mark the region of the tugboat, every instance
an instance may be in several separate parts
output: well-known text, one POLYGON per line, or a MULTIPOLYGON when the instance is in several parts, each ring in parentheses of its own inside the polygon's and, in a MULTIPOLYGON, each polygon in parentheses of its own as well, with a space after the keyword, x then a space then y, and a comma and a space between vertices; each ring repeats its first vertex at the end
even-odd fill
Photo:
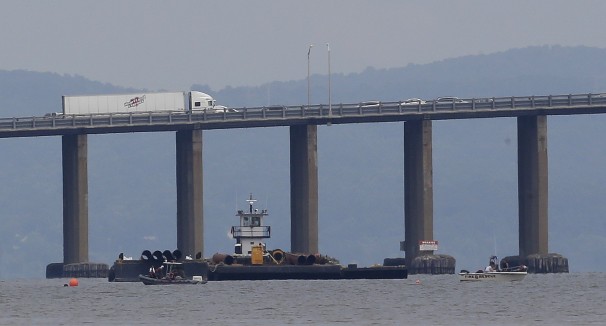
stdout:
POLYGON ((316 253, 294 253, 286 252, 280 249, 268 250, 265 241, 271 237, 271 227, 264 224, 264 218, 269 215, 266 209, 259 210, 253 207, 257 200, 250 194, 247 200, 248 210, 238 210, 236 215, 239 219, 239 225, 232 226, 229 232, 236 241, 233 254, 215 253, 209 265, 208 281, 237 280, 265 280, 288 279, 358 279, 362 278, 385 279, 396 279, 407 278, 407 270, 405 266, 385 266, 365 268, 359 268, 354 264, 342 267, 336 259, 316 253))
MULTIPOLYGON (((240 221, 240 225, 231 227, 230 233, 236 241, 234 252, 234 258, 240 262, 249 262, 253 265, 262 265, 265 257, 271 256, 266 251, 266 244, 262 241, 271 237, 270 226, 263 225, 263 218, 268 216, 267 209, 260 210, 252 207, 257 200, 252 197, 252 192, 247 200, 249 208, 247 213, 243 210, 238 210, 236 216, 238 216, 240 221)), ((280 255, 280 261, 283 254, 276 253, 280 255)))
POLYGON ((271 230, 270 226, 264 225, 264 217, 268 216, 267 209, 260 210, 253 207, 257 200, 250 194, 246 201, 248 204, 248 211, 238 210, 236 216, 239 216, 239 225, 230 227, 229 233, 236 241, 233 254, 229 254, 217 253, 213 255, 212 262, 216 264, 233 265, 231 264, 251 265, 276 264, 282 263, 285 257, 285 253, 281 249, 276 249, 269 252, 267 250, 265 240, 271 238, 271 230))

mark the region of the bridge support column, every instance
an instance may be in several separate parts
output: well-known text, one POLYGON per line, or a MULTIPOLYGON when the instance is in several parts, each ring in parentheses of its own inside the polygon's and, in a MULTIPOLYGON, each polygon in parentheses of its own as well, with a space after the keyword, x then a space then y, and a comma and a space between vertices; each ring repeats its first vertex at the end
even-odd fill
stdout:
POLYGON ((538 116, 517 117, 518 151, 518 188, 519 210, 519 256, 511 258, 511 265, 524 264, 528 266, 529 272, 538 273, 551 273, 568 272, 568 259, 559 254, 548 252, 548 166, 547 143, 547 116, 542 115, 538 116))
POLYGON ((187 130, 176 132, 176 173, 177 195, 177 247, 184 255, 198 256, 203 257, 203 174, 202 151, 202 130, 187 130))
POLYGON ((297 253, 319 253, 318 238, 318 188, 317 145, 317 125, 290 126, 290 172, 291 222, 291 251, 297 253))
POLYGON ((517 118, 518 148, 518 188, 519 210, 519 254, 523 257, 532 254, 539 254, 544 255, 548 253, 548 167, 547 144, 547 116, 527 116, 517 118))
POLYGON ((66 135, 62 136, 62 158, 63 180, 63 244, 64 264, 70 264, 88 262, 89 258, 88 253, 88 194, 87 171, 87 134, 80 134, 78 135, 66 135))
POLYGON ((433 190, 432 149, 432 120, 418 120, 416 121, 408 121, 404 123, 404 159, 405 215, 404 219, 405 233, 405 240, 403 248, 405 252, 405 260, 411 274, 422 273, 427 273, 425 260, 442 260, 441 258, 433 255, 433 251, 421 251, 419 245, 420 240, 433 240, 433 190), (423 255, 424 259, 416 259, 423 255))

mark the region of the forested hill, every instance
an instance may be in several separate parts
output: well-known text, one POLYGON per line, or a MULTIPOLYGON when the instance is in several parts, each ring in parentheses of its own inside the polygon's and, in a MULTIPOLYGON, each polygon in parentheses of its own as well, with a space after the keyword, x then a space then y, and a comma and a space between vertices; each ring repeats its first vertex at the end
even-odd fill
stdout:
MULTIPOLYGON (((491 54, 465 56, 422 65, 412 64, 402 68, 378 69, 370 67, 360 73, 346 74, 333 74, 331 80, 332 102, 337 103, 347 103, 371 100, 394 101, 414 97, 429 99, 441 96, 476 97, 511 96, 599 92, 606 90, 606 78, 603 73, 606 69, 606 49, 582 47, 541 46, 510 50, 491 54)), ((106 82, 92 81, 81 76, 65 75, 17 70, 10 71, 0 70, 0 100, 2 116, 10 116, 21 112, 26 115, 61 109, 60 95, 97 94, 134 92, 142 90, 116 86, 106 82)), ((213 90, 201 80, 199 84, 192 85, 192 89, 210 93, 221 103, 232 106, 244 107, 272 104, 294 105, 307 103, 307 82, 304 76, 301 80, 287 81, 277 81, 253 87, 229 87, 219 90, 213 90)), ((311 84, 312 103, 328 103, 327 85, 329 80, 326 75, 312 75, 311 84)))
MULTIPOLYGON (((349 103, 370 100, 395 101, 414 97, 428 99, 444 96, 473 97, 512 96, 600 92, 606 91, 606 77, 603 73, 606 69, 606 49, 578 47, 543 46, 511 50, 493 54, 465 56, 422 65, 412 64, 402 68, 380 69, 368 68, 361 73, 347 74, 333 74, 331 80, 332 102, 337 103, 349 103)), ((303 79, 294 81, 278 81, 256 87, 229 87, 213 93, 218 99, 232 106, 246 106, 276 104, 294 105, 307 103, 307 81, 303 79)), ((312 103, 328 103, 327 87, 328 79, 326 75, 312 75, 311 82, 312 103)), ((193 85, 193 89, 200 89, 212 92, 208 85, 193 85)))

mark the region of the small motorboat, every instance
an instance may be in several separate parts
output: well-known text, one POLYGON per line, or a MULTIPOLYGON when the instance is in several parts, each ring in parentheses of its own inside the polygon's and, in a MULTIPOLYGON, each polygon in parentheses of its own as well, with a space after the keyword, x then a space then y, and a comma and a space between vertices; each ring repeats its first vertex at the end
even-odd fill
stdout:
POLYGON ((461 271, 458 275, 460 281, 522 281, 527 274, 527 272, 507 272, 503 271, 491 272, 475 272, 461 271))
POLYGON ((510 267, 506 264, 502 264, 496 256, 492 256, 490 259, 490 266, 495 266, 495 271, 487 271, 479 270, 475 272, 470 272, 466 270, 462 270, 458 275, 459 281, 520 281, 524 279, 527 274, 527 267, 524 265, 510 267))
POLYGON ((204 284, 208 281, 201 276, 194 276, 191 278, 187 278, 184 273, 183 264, 178 262, 164 262, 162 266, 158 269, 150 268, 150 275, 139 275, 139 279, 146 285, 161 285, 184 284, 204 284), (166 272, 162 273, 165 268, 166 272))

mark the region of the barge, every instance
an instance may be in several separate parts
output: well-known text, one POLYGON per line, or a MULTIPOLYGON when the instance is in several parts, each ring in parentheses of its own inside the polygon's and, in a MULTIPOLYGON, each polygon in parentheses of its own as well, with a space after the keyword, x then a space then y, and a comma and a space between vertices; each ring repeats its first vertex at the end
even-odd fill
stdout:
POLYGON ((238 210, 236 215, 239 219, 239 225, 231 227, 230 233, 235 240, 234 252, 230 254, 224 253, 216 253, 209 259, 202 258, 201 252, 194 257, 182 257, 180 251, 176 250, 172 252, 168 250, 151 252, 147 250, 143 251, 140 260, 124 260, 122 253, 109 270, 107 279, 111 282, 140 282, 139 275, 147 273, 150 267, 162 265, 166 261, 181 262, 186 275, 201 275, 205 280, 212 281, 243 280, 282 280, 293 279, 316 280, 349 279, 407 279, 408 271, 406 265, 385 266, 393 259, 386 258, 383 265, 368 267, 358 267, 355 263, 343 267, 336 259, 315 253, 296 253, 286 252, 280 249, 267 250, 265 240, 270 238, 271 227, 264 224, 264 218, 268 216, 267 209, 259 210, 253 207, 256 201, 251 194, 247 200, 248 210, 238 210))

